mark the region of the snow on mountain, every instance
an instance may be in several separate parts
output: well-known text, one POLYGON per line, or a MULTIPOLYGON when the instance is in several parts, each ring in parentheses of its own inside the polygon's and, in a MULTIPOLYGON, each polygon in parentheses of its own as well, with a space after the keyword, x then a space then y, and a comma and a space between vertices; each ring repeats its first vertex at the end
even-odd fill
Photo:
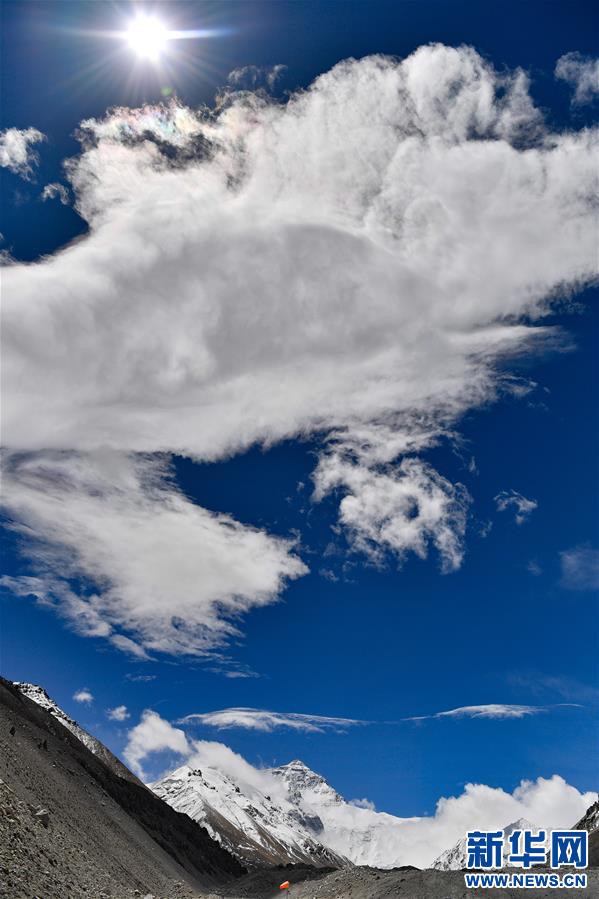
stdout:
POLYGON ((306 862, 320 866, 340 865, 347 864, 347 860, 328 850, 317 838, 322 829, 322 823, 317 816, 306 816, 297 805, 285 797, 282 791, 274 798, 256 786, 205 765, 201 769, 183 765, 171 774, 148 786, 161 798, 179 812, 183 812, 207 828, 210 834, 246 864, 285 864, 291 862, 306 862))
MULTIPOLYGON (((462 870, 467 867, 468 854, 467 847, 467 838, 465 836, 451 848, 442 853, 430 866, 434 869, 448 871, 462 870)), ((515 830, 530 830, 537 833, 541 828, 524 819, 520 819, 508 825, 503 829, 504 841, 502 857, 502 867, 514 867, 507 861, 511 850, 508 838, 515 830)), ((548 836, 545 842, 546 849, 550 845, 548 836)))
POLYGON ((405 826, 409 819, 400 819, 392 815, 356 806, 346 801, 319 775, 307 768, 302 762, 296 760, 288 764, 271 770, 272 774, 284 782, 291 802, 301 809, 304 815, 317 817, 322 823, 323 830, 318 837, 328 848, 350 860, 353 864, 387 868, 402 864, 405 850, 405 826))
POLYGON ((263 788, 223 773, 219 768, 203 764, 201 770, 185 766, 149 786, 176 810, 185 812, 208 829, 211 834, 247 864, 311 860, 313 864, 360 865, 388 868, 405 862, 405 827, 413 819, 402 819, 348 803, 319 775, 297 759, 286 765, 265 770, 263 788))
POLYGON ((43 687, 34 684, 22 682, 14 682, 14 686, 19 690, 19 692, 48 711, 65 727, 72 733, 93 753, 109 766, 114 773, 121 777, 137 783, 141 783, 107 747, 81 727, 75 720, 71 718, 56 704, 43 687))

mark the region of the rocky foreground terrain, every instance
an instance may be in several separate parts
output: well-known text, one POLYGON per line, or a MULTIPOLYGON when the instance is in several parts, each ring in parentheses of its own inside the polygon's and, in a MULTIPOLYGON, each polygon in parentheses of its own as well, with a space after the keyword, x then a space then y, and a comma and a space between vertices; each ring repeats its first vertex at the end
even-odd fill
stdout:
POLYGON ((329 873, 311 872, 308 879, 301 880, 305 872, 291 870, 271 872, 255 872, 210 895, 208 899, 260 899, 281 895, 278 887, 282 877, 289 879, 292 884, 290 899, 391 899, 396 896, 400 899, 517 899, 555 899, 569 896, 573 898, 596 899, 599 895, 599 871, 589 869, 589 887, 585 890, 519 890, 466 890, 462 872, 410 869, 381 870, 360 867, 335 871, 329 873))
MULTIPOLYGON (((186 814, 178 813, 126 771, 123 777, 121 762, 87 747, 91 736, 83 742, 71 720, 65 723, 57 711, 0 677, 0 899, 193 899, 245 899, 283 895, 278 886, 288 879, 292 885, 289 895, 298 899, 467 899, 482 895, 465 889, 462 871, 404 868, 385 870, 367 867, 319 868, 307 864, 258 868, 248 873, 237 860, 186 814)), ((581 823, 591 834, 591 865, 599 864, 598 829, 599 809, 593 805, 581 823)), ((487 899, 498 897, 564 897, 565 891, 485 890, 487 899)), ((578 897, 599 897, 599 869, 589 869, 589 888, 571 893, 578 897)))
POLYGON ((0 898, 5 899, 66 899, 144 896, 150 894, 182 899, 207 893, 211 887, 245 873, 243 867, 191 819, 171 809, 144 786, 117 775, 52 714, 21 693, 13 684, 0 678, 0 898))

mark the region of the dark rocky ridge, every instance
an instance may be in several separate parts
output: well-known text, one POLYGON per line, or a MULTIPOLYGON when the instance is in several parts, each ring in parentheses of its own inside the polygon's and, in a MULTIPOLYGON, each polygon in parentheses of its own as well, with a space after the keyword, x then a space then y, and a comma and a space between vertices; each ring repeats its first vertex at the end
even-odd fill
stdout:
POLYGON ((6 899, 41 896, 47 899, 112 896, 124 899, 139 890, 141 894, 174 897, 190 896, 245 873, 243 867, 190 818, 173 810, 142 785, 118 776, 88 749, 50 713, 19 692, 10 681, 0 678, 0 883, 0 896, 6 899))

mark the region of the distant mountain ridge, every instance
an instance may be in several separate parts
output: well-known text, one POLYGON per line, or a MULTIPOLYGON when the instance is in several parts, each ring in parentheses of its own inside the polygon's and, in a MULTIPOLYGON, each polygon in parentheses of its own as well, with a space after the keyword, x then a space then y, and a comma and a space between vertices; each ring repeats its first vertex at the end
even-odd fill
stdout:
POLYGON ((401 864, 405 850, 402 845, 404 820, 391 815, 355 806, 347 801, 329 785, 324 778, 296 759, 287 764, 263 771, 273 784, 276 792, 259 788, 227 775, 215 767, 204 766, 195 770, 185 765, 149 786, 163 799, 179 811, 184 811, 207 828, 210 833, 247 865, 309 859, 312 864, 326 866, 369 865, 373 867, 391 868, 401 864))
MULTIPOLYGON (((451 848, 442 853, 431 865, 432 869, 447 871, 457 871, 467 868, 468 859, 467 838, 465 836, 451 848)), ((511 849, 507 838, 516 830, 530 830, 537 833, 541 828, 524 819, 520 819, 503 828, 504 841, 502 857, 502 867, 511 867, 508 858, 511 849)), ((548 847, 549 837, 544 843, 548 847)))
POLYGON ((589 807, 584 815, 575 826, 575 829, 586 830, 591 834, 599 830, 599 800, 589 807))
MULTIPOLYGON (((174 809, 187 815, 206 829, 209 835, 247 867, 254 867, 292 863, 309 864, 319 867, 343 867, 363 865, 384 869, 406 864, 404 836, 406 819, 356 806, 346 800, 321 776, 296 759, 287 764, 264 771, 276 788, 245 783, 242 778, 230 775, 216 767, 204 764, 201 768, 184 765, 147 787, 174 809)), ((16 687, 22 695, 32 699, 66 727, 116 774, 137 784, 141 783, 110 750, 67 715, 48 695, 42 687, 26 683, 15 683, 16 687)), ((595 802, 574 828, 589 830, 590 864, 599 865, 599 802, 595 802)), ((429 867, 437 870, 454 871, 467 866, 466 837, 436 858, 429 867)), ((507 837, 514 829, 541 829, 523 818, 503 828, 507 837)))

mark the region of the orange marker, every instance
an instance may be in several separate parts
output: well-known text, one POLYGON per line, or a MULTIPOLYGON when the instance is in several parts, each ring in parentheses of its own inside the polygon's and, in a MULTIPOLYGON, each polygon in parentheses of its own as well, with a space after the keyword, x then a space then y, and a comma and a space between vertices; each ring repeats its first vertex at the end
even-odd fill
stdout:
POLYGON ((282 890, 289 890, 291 885, 289 881, 284 881, 286 882, 281 883, 279 889, 282 890))

